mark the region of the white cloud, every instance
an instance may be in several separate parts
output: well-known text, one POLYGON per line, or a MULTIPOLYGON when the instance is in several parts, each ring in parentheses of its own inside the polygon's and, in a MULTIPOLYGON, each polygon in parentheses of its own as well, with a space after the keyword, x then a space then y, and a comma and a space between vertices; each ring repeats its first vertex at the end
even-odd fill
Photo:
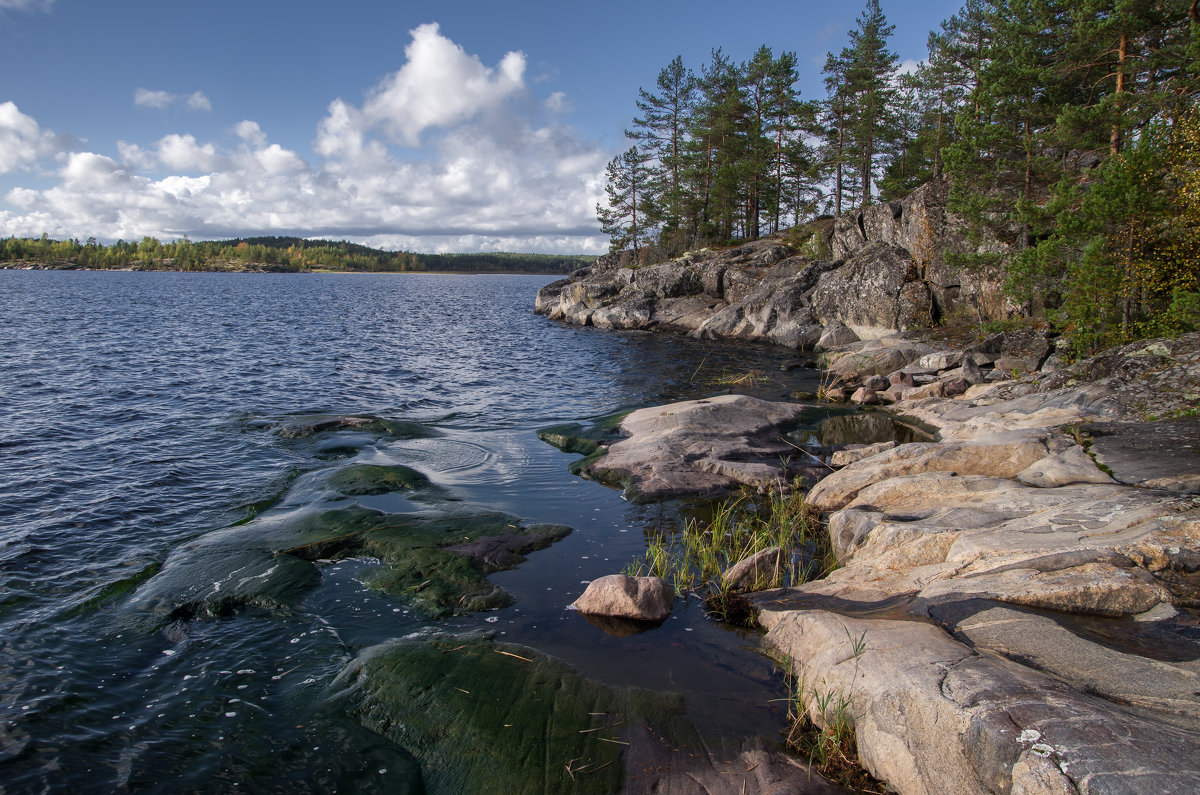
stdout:
POLYGON ((166 108, 175 98, 168 92, 160 90, 151 90, 139 87, 134 94, 134 104, 141 107, 160 109, 166 108))
POLYGON ((196 91, 189 96, 186 101, 186 105, 189 110, 198 111, 203 111, 207 112, 212 110, 212 105, 210 99, 201 91, 196 91))
POLYGON ((178 171, 209 171, 221 168, 221 159, 217 156, 215 144, 210 143, 199 145, 193 135, 169 134, 159 141, 157 147, 158 161, 167 169, 178 171))
POLYGON ((571 106, 564 92, 554 92, 543 102, 543 106, 552 113, 561 113, 570 110, 571 106))
POLYGON ((385 78, 370 94, 362 109, 359 123, 371 127, 379 126, 386 130, 393 142, 408 146, 417 146, 422 132, 432 127, 444 127, 462 122, 498 105, 524 89, 525 56, 519 52, 508 52, 495 68, 485 67, 477 56, 469 55, 459 46, 441 34, 436 22, 419 26, 410 32, 412 40, 405 49, 407 61, 401 69, 385 78))
POLYGON ((20 111, 14 102, 9 101, 0 103, 0 174, 18 170, 28 169, 35 165, 39 159, 50 154, 54 147, 54 136, 52 132, 42 130, 36 120, 20 111))
POLYGON ((0 10, 33 11, 49 11, 55 0, 0 0, 0 10))
POLYGON ((140 107, 155 109, 165 109, 174 104, 181 102, 188 110, 206 112, 213 110, 210 99, 201 91, 196 91, 185 97, 173 94, 164 90, 152 90, 140 87, 134 91, 134 104, 140 107))
POLYGON ((906 58, 899 66, 897 70, 897 74, 900 75, 915 74, 924 62, 911 58, 906 58))
MULTIPOLYGON (((13 188, 0 205, 0 234, 70 236, 136 239, 148 234, 167 240, 187 234, 196 239, 252 234, 292 234, 360 240, 368 244, 424 251, 520 250, 566 252, 600 252, 606 245, 594 217, 595 203, 603 198, 603 169, 611 154, 577 138, 567 127, 537 122, 539 114, 566 106, 559 93, 531 102, 524 80, 525 57, 512 51, 491 68, 440 34, 436 24, 413 29, 404 64, 367 93, 361 107, 336 98, 317 122, 310 158, 272 142, 257 121, 243 120, 227 128, 226 137, 206 142, 186 133, 170 134, 152 143, 117 141, 117 159, 90 151, 64 156, 58 183, 46 189, 13 188)), ((35 121, 11 107, 6 111, 23 129, 21 140, 42 140, 35 121)), ((0 159, 28 149, 0 147, 0 159)), ((5 106, 0 106, 0 135, 4 132, 5 106)))
POLYGON ((250 120, 243 120, 234 126, 233 131, 240 138, 249 146, 261 146, 265 144, 266 137, 258 123, 250 120))

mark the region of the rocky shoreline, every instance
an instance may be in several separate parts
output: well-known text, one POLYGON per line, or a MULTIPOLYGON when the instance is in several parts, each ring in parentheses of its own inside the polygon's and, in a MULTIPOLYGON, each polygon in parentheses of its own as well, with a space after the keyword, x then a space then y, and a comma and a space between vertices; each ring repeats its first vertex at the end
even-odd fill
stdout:
POLYGON ((971 245, 957 231, 966 227, 945 208, 947 184, 935 180, 901 200, 813 223, 801 233, 774 236, 722 251, 701 249, 667 262, 644 265, 634 261, 629 252, 617 252, 544 287, 538 294, 534 311, 565 322, 611 329, 668 329, 711 338, 759 340, 802 350, 824 349, 926 327, 948 318, 979 320, 1004 317, 1006 307, 1000 284, 986 273, 964 272, 950 263, 949 254, 1000 246, 995 240, 971 245))
MULTIPOLYGON (((844 446, 829 458, 835 469, 812 488, 807 499, 824 511, 841 566, 822 580, 750 596, 767 645, 789 659, 818 726, 832 719, 829 704, 840 704, 855 726, 859 756, 867 770, 899 792, 1192 792, 1200 785, 1200 564, 1200 333, 1174 339, 1142 341, 1066 368, 1046 339, 992 340, 964 349, 939 348, 901 335, 848 344, 830 357, 830 371, 864 402, 895 402, 890 410, 937 430, 936 442, 844 446)), ((739 483, 776 482, 793 474, 752 461, 765 419, 792 416, 803 407, 728 397, 657 408, 618 427, 628 438, 611 445, 618 468, 596 457, 588 464, 597 476, 617 468, 624 478, 666 495, 705 491, 714 472, 735 471, 739 483), (729 422, 693 424, 703 446, 723 437, 719 455, 686 455, 688 418, 736 407, 751 412, 729 422), (663 445, 662 418, 678 419, 675 424, 673 448, 663 445)))

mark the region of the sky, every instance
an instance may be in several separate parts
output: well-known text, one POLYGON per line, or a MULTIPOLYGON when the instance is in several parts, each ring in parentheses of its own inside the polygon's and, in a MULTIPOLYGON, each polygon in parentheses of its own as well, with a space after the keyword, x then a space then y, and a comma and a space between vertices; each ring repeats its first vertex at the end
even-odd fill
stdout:
MULTIPOLYGON (((862 4, 807 0, 762 0, 752 3, 662 0, 576 2, 569 0, 330 2, 245 0, 186 3, 140 0, 0 0, 0 235, 139 240, 279 235, 344 239, 382 248, 426 252, 513 251, 551 253, 600 253, 608 248, 595 217, 595 205, 604 198, 604 165, 630 144, 624 139, 640 88, 653 89, 658 74, 677 54, 697 73, 717 46, 736 61, 747 60, 760 45, 799 55, 802 98, 822 97, 821 67, 828 51, 842 49, 862 4)), ((959 9, 961 0, 883 0, 883 10, 895 28, 891 46, 910 67, 925 57, 927 33, 959 9)))

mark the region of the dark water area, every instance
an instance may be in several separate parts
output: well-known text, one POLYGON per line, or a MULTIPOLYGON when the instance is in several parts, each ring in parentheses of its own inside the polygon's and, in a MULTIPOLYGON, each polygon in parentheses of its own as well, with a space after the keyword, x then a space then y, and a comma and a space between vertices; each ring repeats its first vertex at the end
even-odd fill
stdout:
MULTIPOLYGON (((610 637, 567 609, 589 580, 618 570, 643 553, 647 534, 680 523, 678 505, 630 506, 613 490, 568 474, 573 458, 535 439, 536 428, 631 407, 720 393, 722 377, 754 370, 763 376, 748 391, 774 400, 816 385, 813 370, 784 369, 796 356, 782 349, 726 344, 645 333, 616 333, 560 325, 531 314, 534 294, 551 276, 289 275, 0 271, 0 707, 0 792, 226 791, 391 791, 420 772, 407 750, 361 726, 329 693, 334 678, 363 648, 422 629, 483 630, 563 659, 589 679, 682 694, 690 719, 710 734, 711 747, 736 749, 755 735, 775 744, 783 725, 780 682, 751 635, 712 623, 693 599, 657 630, 625 638, 610 637), (268 516, 336 503, 321 485, 333 470, 357 463, 406 464, 468 504, 574 528, 573 533, 518 567, 489 576, 516 599, 511 607, 435 620, 362 583, 370 558, 321 563, 319 583, 288 610, 248 608, 217 618, 149 623, 133 608, 138 594, 182 546, 246 519, 261 505, 268 516), (361 414, 422 423, 438 435, 408 440, 348 431, 309 440, 285 439, 274 430, 298 414, 361 414)), ((368 507, 404 510, 384 495, 356 499, 368 507)))

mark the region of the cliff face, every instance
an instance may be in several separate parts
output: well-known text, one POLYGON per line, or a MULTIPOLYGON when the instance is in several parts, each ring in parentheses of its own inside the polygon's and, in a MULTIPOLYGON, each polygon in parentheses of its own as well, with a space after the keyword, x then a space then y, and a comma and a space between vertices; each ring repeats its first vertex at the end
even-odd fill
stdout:
POLYGON ((798 253, 776 236, 719 252, 703 249, 661 264, 638 267, 626 251, 604 256, 591 265, 541 289, 534 311, 565 322, 619 329, 665 328, 701 336, 763 340, 794 348, 826 347, 927 326, 947 316, 992 317, 1003 315, 1003 302, 998 283, 978 275, 965 275, 945 262, 947 253, 969 250, 955 218, 945 212, 945 183, 933 181, 899 202, 878 205, 838 217, 812 233, 805 245, 806 253, 798 253))

